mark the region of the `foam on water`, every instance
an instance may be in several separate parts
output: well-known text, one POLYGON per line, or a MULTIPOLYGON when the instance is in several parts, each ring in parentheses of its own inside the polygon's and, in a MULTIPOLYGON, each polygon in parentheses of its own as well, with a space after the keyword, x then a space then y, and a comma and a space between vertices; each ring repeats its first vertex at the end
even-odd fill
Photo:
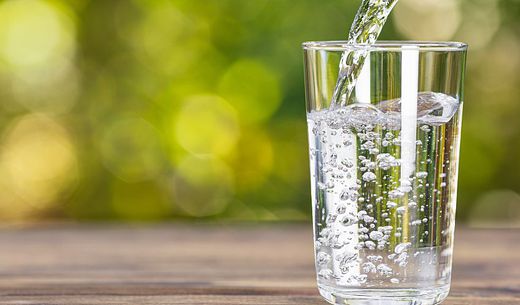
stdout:
MULTIPOLYGON (((401 119, 401 99, 394 99, 381 102, 375 106, 368 104, 353 104, 339 108, 311 112, 308 116, 309 119, 317 121, 327 121, 331 128, 343 128, 347 126, 358 127, 362 125, 368 126, 373 125, 382 125, 387 128, 395 130, 400 129, 401 119)), ((459 108, 459 103, 457 99, 451 96, 442 93, 428 92, 422 92, 418 94, 417 107, 417 122, 421 124, 428 124, 422 127, 423 132, 431 128, 427 125, 440 125, 449 122, 459 108)))

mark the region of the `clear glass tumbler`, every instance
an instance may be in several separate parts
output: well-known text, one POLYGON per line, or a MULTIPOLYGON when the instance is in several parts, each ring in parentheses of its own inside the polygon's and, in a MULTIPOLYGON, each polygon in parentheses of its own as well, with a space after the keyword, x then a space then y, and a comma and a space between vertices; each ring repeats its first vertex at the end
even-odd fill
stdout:
POLYGON ((447 42, 380 42, 374 45, 351 45, 341 41, 304 43, 306 92, 317 278, 320 293, 329 303, 356 305, 423 305, 438 304, 447 297, 450 285, 455 218, 465 63, 467 46, 463 43, 447 42), (343 96, 344 104, 330 105, 338 76, 342 54, 366 54, 366 59, 350 98, 343 96))

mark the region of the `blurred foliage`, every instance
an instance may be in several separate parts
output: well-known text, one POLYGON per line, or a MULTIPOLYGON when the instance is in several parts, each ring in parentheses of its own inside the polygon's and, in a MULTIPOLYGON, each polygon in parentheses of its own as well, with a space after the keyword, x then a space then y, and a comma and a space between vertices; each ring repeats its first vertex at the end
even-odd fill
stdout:
MULTIPOLYGON (((0 130, 3 134, 0 146, 0 218, 14 220, 79 219, 157 220, 187 218, 250 220, 300 220, 310 217, 310 206, 301 42, 311 40, 331 40, 344 38, 359 3, 352 0, 311 1, 257 0, 110 0, 12 0, 0 2, 0 130)), ((520 155, 520 104, 515 100, 520 94, 520 18, 520 1, 514 0, 401 0, 382 34, 382 39, 459 40, 470 43, 459 198, 459 218, 487 219, 487 213, 503 206, 512 212, 520 210, 520 164, 515 156, 520 155)), ((492 220, 519 222, 514 213, 492 213, 492 220)))

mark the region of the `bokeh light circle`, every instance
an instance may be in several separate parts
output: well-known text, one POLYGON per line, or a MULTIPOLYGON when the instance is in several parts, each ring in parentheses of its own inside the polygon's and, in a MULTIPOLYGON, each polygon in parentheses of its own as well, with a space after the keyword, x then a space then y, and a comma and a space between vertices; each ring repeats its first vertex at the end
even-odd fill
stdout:
POLYGON ((449 40, 453 37, 457 30, 461 21, 461 12, 458 0, 400 0, 392 15, 393 20, 399 32, 404 35, 409 39, 418 40, 449 40))
MULTIPOLYGON (((492 45, 487 48, 486 52, 475 53, 474 58, 469 57, 469 61, 473 69, 472 74, 472 78, 478 85, 478 91, 487 93, 486 98, 482 98, 481 103, 488 105, 492 113, 499 109, 506 109, 504 108, 497 108, 498 97, 509 92, 513 92, 517 89, 520 78, 518 71, 520 67, 520 57, 511 55, 520 53, 520 40, 514 32, 504 31, 497 35, 492 45)), ((512 106, 517 105, 508 99, 504 99, 503 102, 508 105, 500 105, 502 106, 512 106)))
MULTIPOLYGON (((156 72, 160 72, 171 77, 177 75, 184 76, 183 73, 194 73, 190 70, 203 57, 206 52, 212 53, 210 41, 208 27, 205 19, 194 20, 187 15, 174 3, 168 0, 148 1, 134 1, 133 5, 141 12, 137 16, 125 11, 126 5, 121 4, 115 13, 115 24, 120 36, 135 50, 134 54, 146 65, 156 72)), ((214 54, 205 54, 209 56, 214 54)))
POLYGON ((471 50, 477 50, 488 45, 500 28, 501 20, 501 16, 497 0, 476 0, 465 3, 463 8, 464 12, 464 18, 460 26, 457 36, 471 47, 471 50))
POLYGON ((73 12, 62 3, 54 1, 16 0, 0 1, 0 72, 8 77, 0 80, 0 84, 9 96, 3 104, 6 109, 15 109, 20 104, 33 112, 62 113, 70 110, 75 102, 79 92, 80 80, 73 61, 76 48, 76 26, 73 12))
POLYGON ((240 134, 240 129, 237 116, 235 110, 230 106, 228 102, 218 96, 210 95, 202 95, 189 98, 185 101, 183 106, 173 119, 174 125, 174 133, 179 145, 191 153, 198 154, 225 155, 232 151, 237 141, 240 134))
POLYGON ((3 142, 0 159, 1 167, 9 178, 8 187, 28 204, 32 208, 27 208, 27 212, 33 209, 41 209, 46 208, 74 185, 78 177, 78 166, 75 146, 66 130, 58 122, 39 115, 27 115, 16 121, 6 134, 3 142))
POLYGON ((19 68, 31 68, 52 65, 66 57, 70 57, 74 51, 75 47, 74 31, 75 27, 72 20, 64 7, 50 1, 20 0, 11 0, 0 3, 0 58, 11 66, 19 68))
POLYGON ((115 120, 109 125, 105 127, 98 139, 98 146, 105 167, 116 176, 126 182, 136 182, 151 179, 157 176, 162 169, 163 165, 163 160, 159 133, 151 124, 142 118, 134 117, 123 117, 115 120))
POLYGON ((219 89, 220 94, 234 106, 240 114, 240 119, 248 123, 255 123, 264 121, 271 117, 280 105, 281 99, 281 92, 279 80, 277 78, 277 73, 269 68, 261 62, 249 59, 243 59, 234 63, 225 73, 220 80, 219 89))
POLYGON ((44 69, 47 71, 32 71, 35 73, 25 73, 23 77, 19 77, 12 79, 10 91, 13 97, 15 102, 34 112, 42 112, 52 114, 60 114, 69 112, 75 104, 80 92, 81 82, 79 72, 71 65, 66 65, 62 67, 54 67, 54 70, 44 69))

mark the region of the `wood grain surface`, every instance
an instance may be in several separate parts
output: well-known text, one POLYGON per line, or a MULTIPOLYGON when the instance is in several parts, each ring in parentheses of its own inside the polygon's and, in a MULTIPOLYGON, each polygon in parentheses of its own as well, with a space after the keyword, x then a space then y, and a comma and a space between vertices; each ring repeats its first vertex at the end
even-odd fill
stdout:
MULTIPOLYGON (((0 230, 0 304, 185 304, 244 305, 248 304, 307 305, 326 304, 317 293, 315 282, 311 230, 309 225, 217 226, 163 226, 150 227, 84 226, 60 226, 0 230)), ((481 230, 459 229, 457 233, 452 291, 445 305, 520 305, 520 230, 481 230)))

